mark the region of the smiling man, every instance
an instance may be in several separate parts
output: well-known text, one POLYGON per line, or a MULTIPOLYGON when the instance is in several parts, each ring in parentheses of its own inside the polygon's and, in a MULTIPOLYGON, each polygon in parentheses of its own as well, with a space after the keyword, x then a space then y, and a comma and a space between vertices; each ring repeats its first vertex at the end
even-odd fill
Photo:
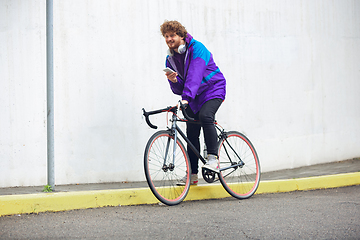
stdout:
MULTIPOLYGON (((167 72, 166 75, 173 93, 181 96, 183 104, 188 104, 186 111, 190 117, 192 117, 201 122, 201 126, 196 124, 187 123, 187 136, 193 145, 200 151, 200 143, 199 139, 201 127, 203 128, 204 134, 204 138, 208 154, 208 162, 202 167, 218 173, 219 173, 219 168, 217 138, 216 130, 214 125, 215 115, 222 102, 224 101, 226 93, 226 80, 214 61, 211 53, 201 42, 197 41, 190 35, 182 24, 177 21, 165 21, 160 27, 161 32, 169 49, 166 59, 166 66, 176 71, 172 73, 167 72)), ((188 145, 188 151, 192 169, 191 184, 196 185, 198 181, 198 158, 188 145)), ((186 180, 186 176, 179 181, 178 185, 184 185, 186 180)))

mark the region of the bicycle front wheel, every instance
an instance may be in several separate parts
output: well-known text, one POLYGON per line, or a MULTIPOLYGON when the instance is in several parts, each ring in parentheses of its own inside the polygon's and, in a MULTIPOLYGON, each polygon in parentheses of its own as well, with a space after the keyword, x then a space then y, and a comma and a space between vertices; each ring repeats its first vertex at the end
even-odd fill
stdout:
POLYGON ((170 131, 163 130, 155 133, 149 140, 146 147, 144 155, 144 166, 146 178, 150 189, 158 200, 167 205, 174 205, 178 204, 185 199, 190 187, 190 177, 191 169, 188 156, 184 146, 178 138, 176 142, 175 153, 174 148, 175 141, 170 131), (186 178, 185 185, 181 186, 177 186, 178 181, 184 177, 186 178))
POLYGON ((258 157, 255 148, 246 136, 236 131, 231 131, 226 133, 226 138, 221 139, 219 143, 219 149, 220 171, 219 178, 221 183, 227 192, 232 196, 239 199, 245 199, 251 197, 257 190, 260 180, 260 166, 258 157))

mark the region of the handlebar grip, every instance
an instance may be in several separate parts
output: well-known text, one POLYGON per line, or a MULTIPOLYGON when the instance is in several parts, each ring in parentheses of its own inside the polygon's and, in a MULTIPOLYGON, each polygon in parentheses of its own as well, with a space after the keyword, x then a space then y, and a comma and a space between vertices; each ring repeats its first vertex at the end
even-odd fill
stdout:
POLYGON ((146 122, 151 128, 155 129, 159 128, 158 127, 152 124, 151 123, 149 119, 149 115, 150 115, 148 112, 147 113, 143 107, 142 111, 143 109, 143 114, 145 117, 146 122))

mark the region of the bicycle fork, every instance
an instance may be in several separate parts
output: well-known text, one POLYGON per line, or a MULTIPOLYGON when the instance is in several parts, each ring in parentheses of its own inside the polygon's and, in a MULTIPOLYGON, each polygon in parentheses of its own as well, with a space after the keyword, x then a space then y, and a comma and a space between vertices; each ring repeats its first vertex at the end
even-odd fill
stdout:
POLYGON ((168 139, 165 152, 164 160, 162 170, 165 172, 169 171, 168 170, 172 171, 174 168, 173 164, 171 162, 168 167, 166 164, 166 162, 169 150, 171 138, 168 138, 168 139))
POLYGON ((177 144, 177 136, 176 125, 174 121, 171 130, 172 130, 172 134, 171 135, 173 134, 174 140, 173 152, 172 159, 172 164, 171 161, 167 167, 166 162, 169 152, 171 139, 169 136, 167 143, 165 153, 164 161, 163 165, 162 170, 166 172, 168 170, 173 171, 175 167, 176 148, 177 144))

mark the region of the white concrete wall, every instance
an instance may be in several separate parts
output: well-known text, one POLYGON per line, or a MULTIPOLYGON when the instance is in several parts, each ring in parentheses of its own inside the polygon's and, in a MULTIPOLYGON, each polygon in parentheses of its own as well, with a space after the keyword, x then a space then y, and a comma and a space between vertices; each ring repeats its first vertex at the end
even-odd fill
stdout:
MULTIPOLYGON (((55 184, 61 184, 144 180, 143 165, 143 153, 147 140, 154 132, 145 123, 140 110, 144 107, 148 110, 174 105, 179 98, 172 94, 162 71, 165 62, 166 46, 158 28, 165 19, 176 19, 183 23, 194 37, 204 43, 214 55, 215 60, 226 77, 228 84, 227 99, 219 111, 217 119, 227 129, 236 129, 246 134, 254 143, 259 155, 263 171, 268 171, 360 157, 360 2, 355 0, 311 1, 260 0, 256 1, 219 0, 179 0, 175 1, 155 0, 122 1, 108 0, 54 1, 55 127, 55 184)), ((46 184, 46 109, 45 1, 1 0, 0 8, 0 187, 46 184)), ((161 127, 166 126, 166 115, 158 115, 153 121, 161 127)))
POLYGON ((46 141, 46 64, 45 53, 46 49, 45 42, 45 8, 44 1, 2 1, 0 3, 0 187, 13 186, 36 185, 46 184, 46 141))

